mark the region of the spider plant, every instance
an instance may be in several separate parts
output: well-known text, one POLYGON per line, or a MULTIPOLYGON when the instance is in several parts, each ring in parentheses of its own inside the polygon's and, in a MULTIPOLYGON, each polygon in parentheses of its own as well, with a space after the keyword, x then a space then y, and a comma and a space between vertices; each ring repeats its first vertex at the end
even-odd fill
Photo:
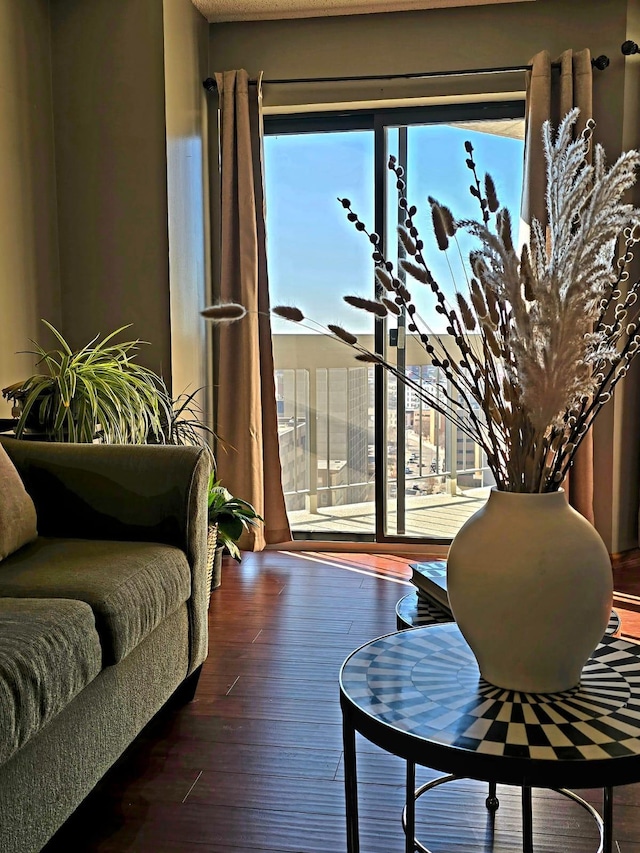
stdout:
POLYGON ((213 429, 203 422, 203 413, 196 398, 202 387, 189 394, 185 392, 173 398, 167 387, 163 378, 157 377, 158 392, 163 400, 160 417, 160 433, 152 433, 148 439, 149 443, 163 443, 173 445, 190 445, 204 447, 208 452, 214 466, 215 460, 209 439, 220 440, 213 429))
POLYGON ((164 400, 158 392, 156 373, 134 362, 140 340, 112 343, 115 337, 129 327, 123 326, 99 340, 99 335, 78 351, 73 351, 61 334, 52 324, 42 321, 59 343, 59 349, 46 350, 33 340, 35 349, 29 352, 38 357, 37 365, 45 369, 25 380, 2 390, 3 396, 18 403, 19 415, 15 431, 19 439, 28 427, 45 432, 49 440, 66 442, 145 443, 148 435, 161 433, 162 418, 167 416, 164 400))

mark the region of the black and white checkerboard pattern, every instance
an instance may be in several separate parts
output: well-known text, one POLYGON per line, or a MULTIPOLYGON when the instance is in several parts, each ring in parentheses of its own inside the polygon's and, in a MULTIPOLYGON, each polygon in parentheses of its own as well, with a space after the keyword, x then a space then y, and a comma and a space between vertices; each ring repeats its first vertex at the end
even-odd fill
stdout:
POLYGON ((453 618, 451 612, 444 609, 437 603, 424 595, 413 592, 400 599, 396 605, 397 629, 422 626, 451 622, 453 618))
POLYGON ((353 703, 380 722, 399 730, 436 743, 480 754, 546 760, 590 760, 640 755, 640 646, 612 637, 605 637, 584 669, 581 684, 573 690, 554 694, 527 694, 500 688, 481 680, 475 658, 455 624, 451 623, 396 633, 375 640, 353 653, 344 664, 341 677, 342 689, 353 703))
MULTIPOLYGON (((399 600, 396 606, 396 618, 398 631, 404 628, 417 627, 452 622, 453 618, 452 614, 424 595, 413 591, 399 600)), ((621 621, 617 612, 612 610, 605 634, 615 636, 621 631, 621 621)))

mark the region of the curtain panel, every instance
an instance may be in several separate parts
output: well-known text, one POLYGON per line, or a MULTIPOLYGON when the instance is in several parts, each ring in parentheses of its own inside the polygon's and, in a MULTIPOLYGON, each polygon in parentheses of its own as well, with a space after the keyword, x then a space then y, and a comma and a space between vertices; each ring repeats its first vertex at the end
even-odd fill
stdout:
MULTIPOLYGON (((521 217, 528 226, 535 217, 544 227, 547 223, 546 195, 546 170, 542 138, 542 124, 549 119, 555 128, 570 109, 577 106, 581 112, 574 132, 579 134, 592 116, 592 71, 590 50, 586 49, 578 52, 564 51, 559 60, 560 70, 553 68, 548 51, 542 51, 531 60, 532 70, 527 72, 526 87, 526 117, 524 175, 521 217)), ((573 507, 592 523, 594 519, 593 502, 593 438, 591 429, 582 442, 577 453, 570 473, 563 485, 573 507)))
POLYGON ((246 550, 261 550, 267 544, 291 541, 282 487, 268 285, 263 176, 263 147, 260 80, 250 85, 246 70, 215 73, 219 97, 220 124, 221 238, 219 302, 240 302, 248 312, 241 321, 217 327, 217 355, 214 365, 216 432, 221 437, 216 456, 217 477, 235 496, 251 502, 265 523, 244 533, 239 546, 246 550))

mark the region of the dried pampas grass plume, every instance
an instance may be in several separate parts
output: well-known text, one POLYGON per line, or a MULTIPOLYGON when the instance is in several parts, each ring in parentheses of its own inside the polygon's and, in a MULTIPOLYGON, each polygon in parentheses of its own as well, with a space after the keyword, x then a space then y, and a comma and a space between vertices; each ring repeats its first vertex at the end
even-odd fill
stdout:
POLYGON ((241 319, 245 317, 247 312, 244 306, 238 303, 222 303, 210 306, 201 311, 201 315, 206 319, 217 324, 230 323, 241 319))

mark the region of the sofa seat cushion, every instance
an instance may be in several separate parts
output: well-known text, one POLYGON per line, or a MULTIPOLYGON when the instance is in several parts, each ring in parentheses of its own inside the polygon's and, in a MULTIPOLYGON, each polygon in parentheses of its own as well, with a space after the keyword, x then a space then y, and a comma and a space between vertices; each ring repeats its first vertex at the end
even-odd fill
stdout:
POLYGON ((82 601, 4 598, 0 600, 0 766, 71 701, 101 670, 102 651, 91 608, 82 601))
POLYGON ((16 552, 0 564, 0 596, 75 599, 86 602, 92 608, 103 651, 103 665, 118 663, 167 616, 179 608, 189 598, 191 583, 189 566, 184 552, 173 546, 146 542, 112 541, 38 537, 35 541, 16 552))

